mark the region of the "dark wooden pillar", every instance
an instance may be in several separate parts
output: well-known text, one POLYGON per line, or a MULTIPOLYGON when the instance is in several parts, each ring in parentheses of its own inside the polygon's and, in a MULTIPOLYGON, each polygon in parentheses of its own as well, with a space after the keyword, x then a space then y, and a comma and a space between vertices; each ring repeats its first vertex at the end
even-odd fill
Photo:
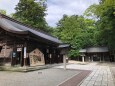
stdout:
POLYGON ((21 66, 23 66, 23 47, 20 48, 22 49, 21 52, 20 63, 21 66))
POLYGON ((14 41, 13 48, 12 57, 11 64, 12 66, 16 65, 16 45, 14 41))

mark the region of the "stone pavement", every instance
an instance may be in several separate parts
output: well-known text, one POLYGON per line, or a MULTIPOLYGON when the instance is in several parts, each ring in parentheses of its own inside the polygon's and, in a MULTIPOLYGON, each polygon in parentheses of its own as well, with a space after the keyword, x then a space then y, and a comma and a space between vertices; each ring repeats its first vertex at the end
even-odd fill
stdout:
MULTIPOLYGON (((76 64, 78 65, 74 64, 67 65, 68 70, 69 69, 78 69, 82 70, 80 69, 85 70, 92 70, 92 73, 85 79, 81 82, 80 86, 114 86, 114 82, 112 74, 110 70, 109 66, 104 66, 96 65, 99 63, 94 62, 92 63, 90 63, 86 65, 82 65, 76 64)), ((61 65, 59 68, 63 68, 61 65)))
POLYGON ((90 70, 92 71, 91 74, 80 83, 79 86, 114 86, 114 81, 110 68, 107 64, 105 65, 98 65, 98 63, 94 62, 93 63, 85 64, 68 64, 67 67, 69 69, 78 69, 76 70, 64 70, 60 68, 63 68, 63 65, 54 67, 52 68, 40 70, 24 73, 20 72, 3 71, 0 71, 0 86, 56 86, 61 85, 59 84, 69 79, 78 74, 78 76, 81 72, 81 70, 90 70), (78 70, 79 68, 79 72, 78 70))

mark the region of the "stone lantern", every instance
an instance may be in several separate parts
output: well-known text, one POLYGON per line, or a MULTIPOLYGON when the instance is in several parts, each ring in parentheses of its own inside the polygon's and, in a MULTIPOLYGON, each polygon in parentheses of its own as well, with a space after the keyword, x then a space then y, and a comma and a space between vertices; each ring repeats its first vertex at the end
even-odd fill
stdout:
POLYGON ((85 55, 84 53, 81 54, 82 58, 82 62, 84 63, 84 59, 85 55))
POLYGON ((86 49, 80 49, 79 51, 80 53, 81 58, 82 56, 82 61, 84 64, 84 59, 86 51, 86 49))
POLYGON ((61 44, 61 46, 60 44, 58 48, 60 49, 60 54, 63 55, 63 60, 64 66, 64 70, 66 70, 66 61, 68 52, 70 48, 70 45, 66 44, 61 44))

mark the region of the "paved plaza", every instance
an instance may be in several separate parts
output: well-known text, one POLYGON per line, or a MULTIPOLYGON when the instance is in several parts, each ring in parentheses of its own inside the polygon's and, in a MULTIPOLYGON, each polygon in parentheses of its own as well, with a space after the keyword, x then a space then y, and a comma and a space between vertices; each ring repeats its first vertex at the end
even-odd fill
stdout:
MULTIPOLYGON (((92 73, 85 79, 81 82, 80 86, 114 86, 114 81, 112 73, 111 73, 109 65, 111 64, 108 65, 107 63, 105 67, 105 65, 98 65, 98 63, 96 62, 92 62, 94 63, 90 63, 86 65, 82 65, 76 64, 78 65, 74 64, 67 65, 68 70, 69 69, 78 69, 82 70, 80 69, 85 70, 92 70, 92 73)), ((59 68, 63 68, 61 65, 59 68)))
MULTIPOLYGON (((114 86, 114 81, 113 76, 111 72, 110 68, 107 64, 105 65, 101 65, 95 62, 92 63, 89 63, 85 65, 83 64, 68 64, 67 66, 67 70, 65 70, 63 69, 63 65, 59 66, 58 66, 51 68, 40 70, 24 73, 20 72, 3 71, 0 71, 0 86, 56 86, 60 85, 60 84, 65 82, 70 79, 76 75, 79 75, 82 71, 83 70, 90 70, 92 71, 87 77, 80 81, 79 86, 114 86)), ((77 77, 81 78, 80 76, 77 77)), ((75 85, 77 86, 79 84, 75 85)), ((69 86, 68 84, 67 86, 69 86)))

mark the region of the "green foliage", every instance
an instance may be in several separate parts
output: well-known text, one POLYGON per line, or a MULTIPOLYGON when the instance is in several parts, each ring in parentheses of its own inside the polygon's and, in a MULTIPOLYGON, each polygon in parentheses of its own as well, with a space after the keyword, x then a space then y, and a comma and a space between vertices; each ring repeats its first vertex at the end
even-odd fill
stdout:
POLYGON ((115 33, 114 35, 115 31, 115 15, 113 13, 114 9, 112 7, 108 7, 110 8, 106 8, 108 9, 104 12, 103 13, 102 17, 100 17, 100 22, 99 26, 100 24, 99 28, 100 26, 102 36, 104 36, 104 39, 103 39, 106 43, 107 41, 107 45, 111 48, 109 49, 115 49, 115 44, 114 46, 115 42, 114 39, 115 41, 115 33))
POLYGON ((55 31, 55 35, 64 42, 67 43, 71 44, 72 49, 70 51, 69 56, 71 57, 75 57, 79 55, 79 49, 84 48, 90 46, 96 45, 96 44, 94 40, 95 37, 94 36, 95 33, 94 32, 96 31, 95 26, 95 21, 91 20, 92 19, 87 19, 82 16, 74 15, 70 16, 64 15, 62 19, 61 19, 57 25, 57 29, 55 31))
POLYGON ((114 26, 115 22, 115 0, 100 0, 100 3, 98 5, 94 5, 96 4, 90 6, 85 12, 85 15, 88 16, 93 16, 91 15, 92 13, 94 17, 95 16, 98 18, 97 25, 96 25, 99 30, 98 39, 97 38, 98 42, 98 45, 104 46, 108 46, 111 50, 115 50, 115 40, 114 42, 115 38, 115 33, 114 35, 115 31, 115 24, 114 26), (96 10, 91 10, 94 9, 96 10))
POLYGON ((0 13, 6 15, 6 11, 1 9, 0 8, 0 13))
POLYGON ((47 26, 46 32, 52 35, 53 36, 55 35, 53 34, 55 31, 55 29, 53 27, 49 26, 47 26))
MULTIPOLYGON (((96 4, 92 4, 94 5, 88 6, 90 7, 86 9, 84 13, 84 16, 93 17, 91 18, 95 19, 99 16, 94 14, 97 14, 97 9, 98 5, 96 4)), ((98 12, 99 12, 99 11, 98 10, 98 12)))
POLYGON ((36 28, 38 28, 42 30, 47 31, 46 28, 47 28, 47 24, 44 17, 46 14, 45 13, 46 9, 46 5, 44 0, 38 0, 40 1, 32 0, 20 0, 18 4, 17 4, 15 8, 16 12, 17 13, 14 13, 13 17, 18 20, 24 23, 32 26, 36 28))

